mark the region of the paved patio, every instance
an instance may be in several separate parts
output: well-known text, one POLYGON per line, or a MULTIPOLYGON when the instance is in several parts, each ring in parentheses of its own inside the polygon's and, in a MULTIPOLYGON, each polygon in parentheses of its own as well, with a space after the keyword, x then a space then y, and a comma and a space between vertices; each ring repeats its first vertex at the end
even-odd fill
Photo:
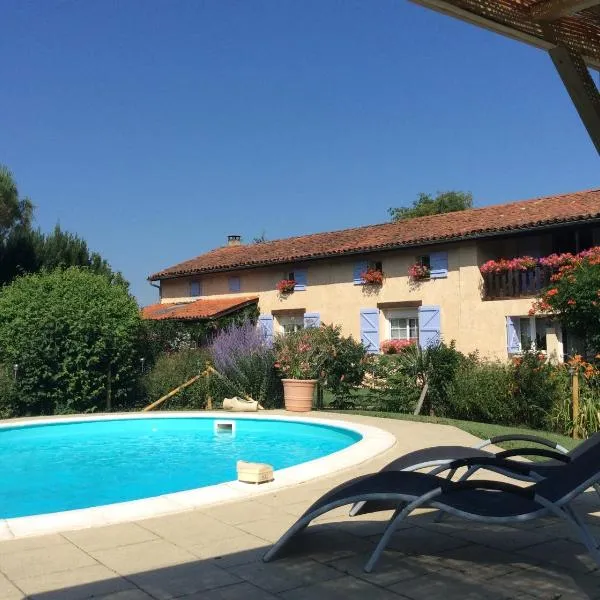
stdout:
MULTIPOLYGON (((190 600, 302 600, 306 599, 375 600, 533 599, 560 600, 600 598, 600 574, 582 546, 574 542, 569 530, 551 519, 518 527, 479 526, 450 518, 439 524, 433 523, 431 513, 421 513, 396 534, 391 545, 372 575, 361 571, 390 513, 348 519, 346 510, 337 510, 316 521, 283 559, 265 565, 260 559, 266 548, 281 535, 316 497, 336 484, 360 473, 372 472, 400 453, 432 444, 474 444, 475 438, 453 427, 370 418, 367 422, 395 433, 398 443, 391 451, 353 470, 245 501, 128 523, 0 543, 0 599, 78 600, 88 598, 107 600, 164 600, 175 598, 190 600)), ((597 504, 597 497, 587 493, 583 508, 590 512, 597 504)), ((600 519, 594 529, 600 535, 600 519)), ((365 420, 361 417, 346 417, 350 420, 365 420)))

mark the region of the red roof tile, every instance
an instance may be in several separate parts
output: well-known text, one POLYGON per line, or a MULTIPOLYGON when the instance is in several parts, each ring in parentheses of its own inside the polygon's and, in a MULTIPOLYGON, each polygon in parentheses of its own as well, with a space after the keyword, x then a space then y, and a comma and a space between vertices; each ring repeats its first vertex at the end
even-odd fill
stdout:
POLYGON ((200 299, 192 302, 182 303, 160 303, 147 306, 142 309, 142 318, 153 320, 186 319, 195 320, 215 318, 242 308, 258 301, 258 297, 238 297, 236 298, 200 299))
POLYGON ((150 280, 165 279, 205 272, 230 270, 372 251, 430 244, 470 238, 498 235, 517 230, 526 230, 549 225, 578 221, 600 217, 600 189, 590 190, 462 211, 412 219, 403 221, 289 238, 257 244, 221 247, 151 275, 150 280))

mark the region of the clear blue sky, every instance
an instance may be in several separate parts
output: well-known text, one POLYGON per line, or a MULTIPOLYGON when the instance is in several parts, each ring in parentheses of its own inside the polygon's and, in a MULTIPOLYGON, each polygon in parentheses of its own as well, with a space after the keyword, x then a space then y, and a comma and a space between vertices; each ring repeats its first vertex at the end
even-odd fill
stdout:
POLYGON ((264 231, 269 239, 386 221, 388 207, 410 203, 420 191, 470 189, 480 205, 594 187, 600 183, 597 155, 546 53, 422 8, 407 1, 277 0, 3 0, 1 8, 0 161, 14 170, 21 192, 35 201, 39 226, 48 231, 57 223, 81 235, 132 283, 132 290, 143 305, 156 299, 156 291, 145 282, 148 274, 223 244, 227 234, 238 233, 248 240, 264 231))

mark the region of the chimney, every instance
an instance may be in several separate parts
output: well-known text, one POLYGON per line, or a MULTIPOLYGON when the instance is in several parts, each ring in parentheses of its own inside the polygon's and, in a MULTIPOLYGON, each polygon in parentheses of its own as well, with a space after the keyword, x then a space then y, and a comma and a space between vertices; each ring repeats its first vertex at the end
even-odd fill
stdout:
POLYGON ((227 245, 230 246, 237 246, 241 245, 241 236, 239 235, 228 235, 227 241, 227 245))

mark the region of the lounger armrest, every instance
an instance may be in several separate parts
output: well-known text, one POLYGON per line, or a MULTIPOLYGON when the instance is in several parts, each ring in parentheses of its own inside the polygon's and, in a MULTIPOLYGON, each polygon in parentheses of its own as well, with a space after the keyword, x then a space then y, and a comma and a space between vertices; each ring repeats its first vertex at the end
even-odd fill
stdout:
POLYGON ((479 489, 499 491, 510 493, 533 500, 535 493, 535 486, 525 487, 516 486, 507 482, 491 480, 482 480, 472 479, 456 482, 448 481, 443 483, 442 488, 444 493, 449 493, 462 491, 479 489))
POLYGON ((527 476, 531 475, 531 465, 529 464, 505 459, 497 456, 491 457, 469 457, 455 460, 445 465, 447 471, 448 470, 457 469, 463 467, 494 467, 527 476))
POLYGON ((519 448, 503 451, 496 454, 496 457, 504 459, 515 456, 535 456, 544 457, 567 463, 571 462, 571 457, 560 452, 545 449, 535 448, 519 448))
POLYGON ((566 448, 557 443, 545 438, 540 437, 535 435, 514 433, 516 434, 506 434, 493 437, 477 445, 476 448, 480 449, 492 444, 497 444, 509 441, 523 441, 542 445, 566 454, 568 452, 566 448))

